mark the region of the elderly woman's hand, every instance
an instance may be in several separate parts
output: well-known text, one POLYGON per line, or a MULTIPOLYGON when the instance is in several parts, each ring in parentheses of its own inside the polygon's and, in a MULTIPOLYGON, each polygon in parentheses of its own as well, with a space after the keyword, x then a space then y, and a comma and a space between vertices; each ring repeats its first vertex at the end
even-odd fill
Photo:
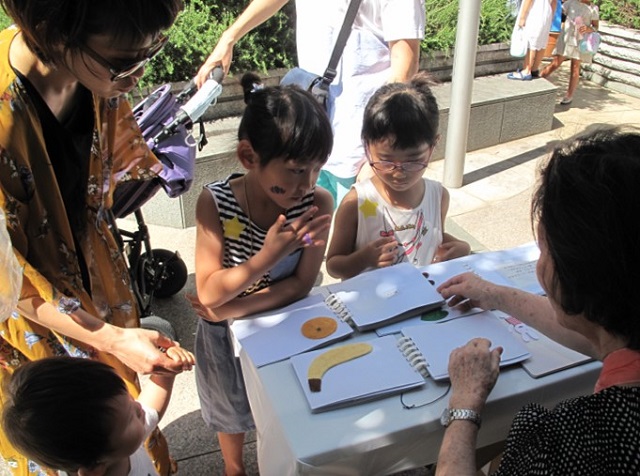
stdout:
POLYGON ((500 347, 490 350, 491 341, 483 338, 477 338, 470 341, 464 346, 453 350, 450 356, 448 367, 452 388, 452 395, 450 399, 450 408, 470 409, 480 413, 498 377, 500 357, 503 349, 500 347))
POLYGON ((453 307, 457 307, 463 310, 473 307, 478 307, 487 310, 500 308, 498 300, 500 295, 498 292, 500 286, 485 280, 473 273, 469 272, 452 277, 448 280, 439 286, 437 290, 447 301, 449 306, 453 307))

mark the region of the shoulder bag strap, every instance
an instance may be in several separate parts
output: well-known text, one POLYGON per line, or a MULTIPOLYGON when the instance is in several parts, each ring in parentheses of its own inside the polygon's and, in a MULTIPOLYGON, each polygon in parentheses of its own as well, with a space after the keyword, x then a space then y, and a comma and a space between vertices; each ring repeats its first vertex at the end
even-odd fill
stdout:
POLYGON ((335 79, 337 72, 337 65, 341 57, 352 28, 353 23, 361 2, 361 0, 351 0, 342 25, 328 65, 322 77, 322 86, 326 89, 328 89, 330 83, 335 79))

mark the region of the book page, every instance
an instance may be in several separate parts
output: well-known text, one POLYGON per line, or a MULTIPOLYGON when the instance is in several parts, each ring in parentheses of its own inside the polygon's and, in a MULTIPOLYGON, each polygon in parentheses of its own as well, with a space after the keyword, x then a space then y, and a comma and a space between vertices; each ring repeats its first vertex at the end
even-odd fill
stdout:
POLYGON ((235 321, 232 327, 232 331, 255 365, 259 367, 289 358, 293 355, 309 350, 321 347, 350 336, 354 331, 349 325, 339 319, 324 302, 322 296, 317 296, 309 302, 320 301, 308 306, 309 301, 300 304, 300 302, 277 311, 272 315, 265 315, 241 321, 235 321), (296 304, 306 306, 298 308, 296 304), (305 332, 307 328, 311 330, 305 332))
POLYGON ((418 326, 406 327, 402 329, 403 336, 410 338, 421 353, 426 361, 429 373, 435 381, 448 378, 448 368, 449 356, 455 348, 463 346, 475 338, 482 337, 490 340, 493 348, 501 345, 503 349, 500 366, 510 365, 527 359, 530 354, 524 343, 511 333, 507 325, 493 313, 489 311, 450 321, 427 326, 418 326))
MULTIPOLYGON (((372 351, 365 355, 329 368, 322 377, 320 392, 311 392, 308 382, 308 370, 313 360, 328 349, 317 350, 293 356, 290 360, 302 389, 313 413, 333 409, 395 394, 411 388, 419 387, 426 383, 423 377, 413 369, 397 346, 397 339, 394 335, 363 341, 372 345, 372 351)), ((346 344, 339 343, 330 347, 335 348, 346 344)))
MULTIPOLYGON (((348 309, 351 319, 359 330, 373 329, 385 323, 419 314, 425 310, 441 307, 443 300, 441 296, 416 267, 409 263, 400 263, 391 267, 381 268, 363 273, 340 283, 328 285, 329 292, 336 298, 348 309)), ((327 299, 331 306, 331 296, 327 299)))

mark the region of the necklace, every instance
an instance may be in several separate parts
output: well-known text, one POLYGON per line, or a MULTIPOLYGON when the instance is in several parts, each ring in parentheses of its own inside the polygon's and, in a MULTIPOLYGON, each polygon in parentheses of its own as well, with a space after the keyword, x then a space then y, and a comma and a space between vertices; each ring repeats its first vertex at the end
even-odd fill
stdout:
POLYGON ((417 264, 420 258, 423 238, 429 231, 424 219, 424 212, 420 209, 412 213, 407 223, 402 225, 398 225, 393 218, 391 213, 385 205, 383 208, 383 220, 386 236, 393 235, 398 232, 403 232, 403 240, 398 244, 402 247, 402 252, 412 264, 417 264), (386 231, 388 221, 392 226, 394 232, 386 231), (407 233, 407 230, 415 230, 412 232, 407 233))

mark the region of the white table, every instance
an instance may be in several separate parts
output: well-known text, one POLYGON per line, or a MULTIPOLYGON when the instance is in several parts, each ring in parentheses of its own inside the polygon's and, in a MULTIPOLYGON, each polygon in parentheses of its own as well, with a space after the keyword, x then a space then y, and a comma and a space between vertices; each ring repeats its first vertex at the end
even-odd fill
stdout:
MULTIPOLYGON (((448 401, 448 395, 431 404, 409 410, 403 408, 398 395, 358 405, 322 413, 312 414, 289 361, 280 362, 257 369, 247 354, 241 350, 240 357, 248 394, 257 428, 257 451, 261 476, 280 476, 306 474, 339 476, 344 475, 384 475, 436 462, 443 432, 438 418, 448 401)), ((598 361, 585 364, 537 379, 532 378, 519 366, 503 369, 483 413, 483 424, 478 436, 478 447, 484 447, 502 440, 506 437, 514 415, 525 403, 536 402, 550 408, 563 399, 592 393, 601 365, 598 361)), ((405 393, 404 401, 409 404, 430 401, 444 394, 449 385, 428 380, 423 388, 405 393)), ((359 339, 375 337, 370 334, 355 337, 359 339)))

